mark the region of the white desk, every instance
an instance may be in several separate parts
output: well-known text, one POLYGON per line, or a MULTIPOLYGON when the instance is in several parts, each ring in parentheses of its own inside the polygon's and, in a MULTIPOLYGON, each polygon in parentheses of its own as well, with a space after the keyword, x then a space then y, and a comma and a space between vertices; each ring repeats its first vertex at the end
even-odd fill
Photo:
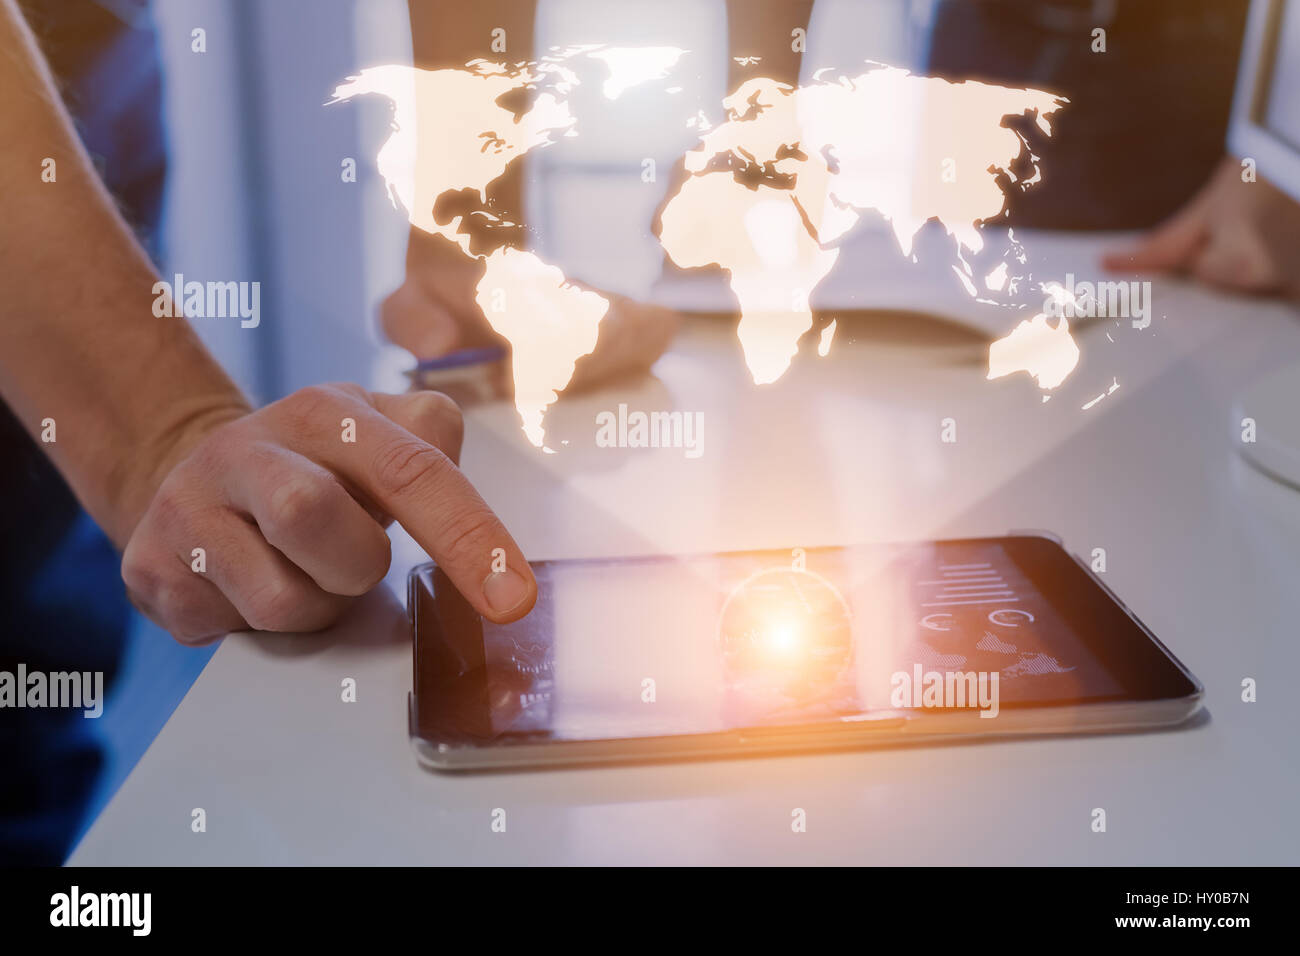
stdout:
MULTIPOLYGON (((1300 699, 1286 674, 1300 674, 1300 495, 1271 484, 1239 461, 1229 409, 1236 390, 1264 370, 1300 356, 1300 322, 1287 307, 1222 299, 1175 284, 1156 283, 1156 321, 1143 332, 1103 320, 1080 333, 1081 365, 1047 404, 1026 376, 987 383, 983 366, 913 345, 847 340, 847 326, 829 358, 800 357, 781 383, 760 391, 749 385, 731 332, 708 324, 690 329, 657 368, 659 380, 563 402, 552 416, 552 439, 572 442, 557 455, 541 456, 523 442, 509 406, 485 406, 470 413, 464 466, 532 558, 825 544, 1050 529, 1079 554, 1106 547, 1109 583, 1205 683, 1210 719, 1176 732, 618 768, 464 776, 437 776, 417 768, 405 734, 411 666, 404 616, 392 594, 373 595, 332 634, 301 637, 237 635, 228 639, 72 857, 73 864, 700 863, 1218 864, 1300 862, 1300 769, 1296 741, 1300 699), (593 415, 621 401, 643 410, 674 406, 705 413, 705 454, 695 461, 673 451, 595 449, 593 415), (958 420, 957 445, 939 443, 939 420, 958 420), (1259 702, 1240 702, 1240 682, 1257 678, 1259 702), (1108 833, 1090 832, 1093 807, 1107 809, 1108 833), (358 680, 358 702, 340 702, 342 678, 358 680), (1089 410, 1080 409, 1113 379, 1122 387, 1089 410), (193 807, 206 809, 207 833, 190 832, 193 807), (794 807, 807 810, 807 833, 790 832, 794 807), (507 832, 491 831, 492 809, 507 809, 507 832)), ((399 584, 418 553, 402 538, 390 580, 399 584)))

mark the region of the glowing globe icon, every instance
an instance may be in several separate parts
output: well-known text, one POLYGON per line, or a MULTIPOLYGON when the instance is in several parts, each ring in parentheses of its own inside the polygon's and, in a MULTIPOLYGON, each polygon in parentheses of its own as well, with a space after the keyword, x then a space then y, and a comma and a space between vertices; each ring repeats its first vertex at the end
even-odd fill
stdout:
POLYGON ((748 577, 733 589, 723 606, 719 626, 719 646, 728 677, 751 689, 764 689, 798 697, 814 696, 829 689, 853 659, 850 609, 838 590, 823 577, 807 570, 783 567, 764 570, 748 577))

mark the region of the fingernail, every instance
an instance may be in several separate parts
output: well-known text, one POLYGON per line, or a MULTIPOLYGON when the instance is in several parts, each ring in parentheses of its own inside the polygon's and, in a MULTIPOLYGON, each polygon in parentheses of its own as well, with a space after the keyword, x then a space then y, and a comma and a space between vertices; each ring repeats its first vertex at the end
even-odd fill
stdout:
POLYGON ((487 603, 495 614, 504 615, 518 608, 529 597, 530 587, 528 583, 520 574, 513 570, 489 573, 483 584, 483 592, 487 603))

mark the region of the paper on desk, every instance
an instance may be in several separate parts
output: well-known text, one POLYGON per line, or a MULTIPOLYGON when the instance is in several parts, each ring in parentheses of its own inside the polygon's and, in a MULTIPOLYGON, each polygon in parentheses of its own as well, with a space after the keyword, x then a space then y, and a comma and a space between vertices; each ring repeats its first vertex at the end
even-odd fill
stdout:
MULTIPOLYGON (((1133 240, 1132 234, 1102 233, 1085 234, 1039 230, 1014 233, 1025 250, 1026 262, 1008 261, 1009 273, 1024 276, 1016 297, 987 291, 978 265, 975 270, 976 296, 970 295, 952 268, 958 264, 955 255, 936 254, 938 243, 917 253, 915 262, 903 256, 891 231, 879 229, 863 230, 844 242, 834 269, 811 295, 812 308, 821 311, 917 312, 935 314, 967 327, 990 339, 1006 335, 1018 323, 1042 311, 1045 296, 1039 285, 1052 281, 1064 284, 1069 274, 1079 281, 1105 281, 1113 277, 1103 271, 1099 262, 1103 252, 1124 247, 1133 240)), ((738 313, 737 303, 721 270, 670 271, 650 291, 652 302, 685 312, 738 313)))

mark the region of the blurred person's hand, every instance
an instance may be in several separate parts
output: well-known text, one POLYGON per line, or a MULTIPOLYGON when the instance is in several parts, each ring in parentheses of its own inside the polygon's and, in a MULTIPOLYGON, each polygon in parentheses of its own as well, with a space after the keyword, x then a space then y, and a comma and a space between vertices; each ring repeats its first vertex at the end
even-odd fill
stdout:
POLYGON ((1261 177, 1256 182, 1243 182, 1240 161, 1227 156, 1215 174, 1187 206, 1141 240, 1135 248, 1106 255, 1103 260, 1105 268, 1122 271, 1183 273, 1215 287, 1235 292, 1277 295, 1300 299, 1300 205, 1261 177))
POLYGON ((197 434, 181 435, 159 466, 141 471, 143 481, 162 480, 127 542, 121 570, 130 595, 140 609, 184 643, 197 642, 237 630, 314 631, 334 622, 349 600, 379 584, 389 568, 390 544, 383 527, 394 518, 430 553, 478 612, 500 623, 524 616, 536 600, 536 583, 517 545, 457 467, 462 437, 461 412, 451 400, 434 391, 395 395, 371 393, 351 384, 309 387, 253 413, 237 407, 207 417, 197 434), (508 570, 494 572, 494 550, 508 570), (196 548, 203 548, 202 570, 197 570, 196 548))
POLYGON ((536 583, 516 543, 456 466, 463 432, 459 410, 448 397, 431 392, 384 396, 350 385, 309 387, 256 412, 206 349, 187 320, 158 312, 159 279, 81 147, 41 51, 14 0, 0 0, 0 139, 14 147, 0 151, 0 358, 0 397, 53 462, 87 511, 123 552, 122 577, 136 606, 185 642, 199 641, 234 630, 308 631, 332 623, 348 600, 379 584, 390 564, 386 523, 396 519, 439 564, 472 606, 491 621, 504 622, 524 616, 536 601, 536 583), (31 188, 34 155, 59 155, 57 189, 31 188))
MULTIPOLYGON (((493 329, 475 300, 475 288, 484 268, 480 262, 470 258, 449 241, 413 228, 408 249, 405 282, 380 305, 380 322, 387 339, 413 353, 417 360, 436 358, 461 349, 498 347, 509 350, 510 343, 493 329)), ((609 310, 601 321, 594 351, 580 359, 565 390, 588 388, 620 376, 647 371, 666 350, 681 322, 681 314, 666 308, 637 302, 622 296, 601 292, 610 302, 609 310)), ((509 375, 497 384, 503 397, 509 397, 509 375)))

